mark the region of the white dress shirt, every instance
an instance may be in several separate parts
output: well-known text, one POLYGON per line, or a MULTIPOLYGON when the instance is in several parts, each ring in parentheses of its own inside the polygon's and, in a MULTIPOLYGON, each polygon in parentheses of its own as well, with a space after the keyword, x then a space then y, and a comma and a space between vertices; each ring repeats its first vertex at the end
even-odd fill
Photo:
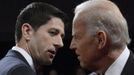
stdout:
POLYGON ((88 75, 97 75, 97 73, 95 72, 93 72, 88 75))
POLYGON ((105 73, 105 75, 121 75, 123 69, 129 57, 130 53, 130 52, 127 47, 125 49, 121 54, 116 60, 108 69, 105 73))
MULTIPOLYGON (((123 69, 129 57, 130 53, 130 52, 127 47, 126 47, 119 57, 115 60, 113 64, 108 68, 104 75, 121 75, 123 69)), ((95 72, 92 73, 88 75, 98 75, 96 74, 95 73, 95 72)))
POLYGON ((32 58, 25 50, 17 46, 13 46, 15 47, 12 47, 12 50, 19 52, 26 60, 32 69, 35 71, 35 70, 32 58))

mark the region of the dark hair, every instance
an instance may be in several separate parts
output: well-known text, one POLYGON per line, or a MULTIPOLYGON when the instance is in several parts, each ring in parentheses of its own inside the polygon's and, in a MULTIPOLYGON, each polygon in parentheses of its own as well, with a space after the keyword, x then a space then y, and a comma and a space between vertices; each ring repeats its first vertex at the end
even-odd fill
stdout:
POLYGON ((21 26, 25 23, 29 23, 35 31, 42 25, 47 23, 52 17, 57 17, 61 19, 63 19, 61 20, 65 23, 63 24, 67 24, 64 22, 67 22, 67 18, 66 14, 62 12, 62 11, 55 7, 49 4, 41 2, 34 2, 30 4, 25 7, 20 13, 17 18, 15 30, 15 38, 17 42, 20 41, 20 40, 22 36, 21 26))

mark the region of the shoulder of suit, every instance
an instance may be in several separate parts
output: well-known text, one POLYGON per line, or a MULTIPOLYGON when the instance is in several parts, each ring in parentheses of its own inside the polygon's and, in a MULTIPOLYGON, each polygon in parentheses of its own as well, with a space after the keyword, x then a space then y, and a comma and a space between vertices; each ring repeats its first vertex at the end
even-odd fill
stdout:
POLYGON ((7 57, 4 57, 0 62, 0 75, 8 75, 6 73, 10 72, 10 71, 20 67, 27 67, 28 69, 28 65, 23 61, 22 60, 15 57, 9 57, 11 56, 7 57))
POLYGON ((8 75, 35 75, 35 72, 28 67, 22 64, 18 64, 20 65, 16 65, 9 70, 7 74, 8 75))

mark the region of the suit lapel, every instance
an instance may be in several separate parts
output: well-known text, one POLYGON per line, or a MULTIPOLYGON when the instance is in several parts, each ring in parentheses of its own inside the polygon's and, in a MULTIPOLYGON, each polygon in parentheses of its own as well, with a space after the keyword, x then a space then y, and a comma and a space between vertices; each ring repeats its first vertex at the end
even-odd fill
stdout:
POLYGON ((24 57, 18 52, 13 50, 9 50, 6 56, 7 58, 8 56, 17 58, 21 60, 25 63, 30 67, 30 66, 24 57))
POLYGON ((134 67, 134 55, 131 51, 130 54, 130 55, 126 64, 123 70, 121 75, 133 75, 134 73, 134 69, 133 71, 134 67))

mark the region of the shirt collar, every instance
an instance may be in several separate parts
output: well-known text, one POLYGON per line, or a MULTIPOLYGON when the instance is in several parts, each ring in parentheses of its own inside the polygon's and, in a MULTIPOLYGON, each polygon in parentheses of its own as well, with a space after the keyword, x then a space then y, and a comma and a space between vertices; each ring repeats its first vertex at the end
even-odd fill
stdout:
POLYGON ((13 46, 15 47, 12 47, 12 50, 19 52, 26 60, 33 70, 35 71, 35 70, 32 58, 25 50, 17 46, 13 46))
POLYGON ((108 69, 105 73, 105 75, 121 75, 121 73, 129 57, 130 53, 130 52, 127 47, 126 47, 119 57, 115 60, 115 61, 108 69))

